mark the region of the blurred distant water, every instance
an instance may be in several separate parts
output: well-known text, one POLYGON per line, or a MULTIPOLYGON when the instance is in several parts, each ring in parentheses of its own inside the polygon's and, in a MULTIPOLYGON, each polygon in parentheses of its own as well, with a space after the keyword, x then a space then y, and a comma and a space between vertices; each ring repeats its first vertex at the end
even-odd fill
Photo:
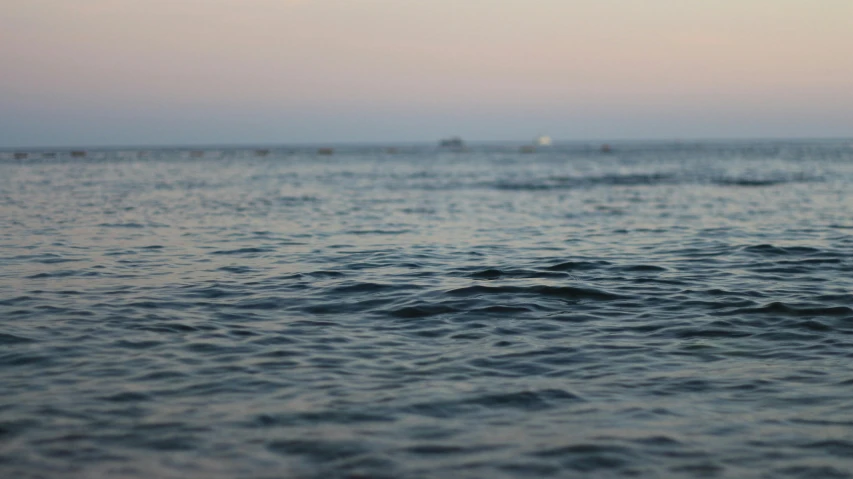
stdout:
POLYGON ((526 155, 509 146, 481 145, 456 153, 432 147, 340 147, 331 155, 292 149, 89 151, 85 157, 0 154, 0 477, 330 478, 709 477, 802 478, 853 477, 853 142, 814 142, 623 143, 605 155, 594 145, 558 145, 526 155))

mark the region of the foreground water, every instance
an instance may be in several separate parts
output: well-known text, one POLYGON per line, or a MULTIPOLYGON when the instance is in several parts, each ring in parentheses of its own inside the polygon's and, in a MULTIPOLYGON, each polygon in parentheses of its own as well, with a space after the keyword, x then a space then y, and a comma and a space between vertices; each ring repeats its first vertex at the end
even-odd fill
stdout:
POLYGON ((615 145, 612 155, 574 144, 525 155, 496 146, 455 153, 413 147, 389 154, 367 148, 339 149, 332 157, 290 151, 150 152, 107 151, 79 158, 0 160, 0 475, 5 477, 242 478, 793 477, 851 477, 853 466, 853 145, 844 142, 615 145))

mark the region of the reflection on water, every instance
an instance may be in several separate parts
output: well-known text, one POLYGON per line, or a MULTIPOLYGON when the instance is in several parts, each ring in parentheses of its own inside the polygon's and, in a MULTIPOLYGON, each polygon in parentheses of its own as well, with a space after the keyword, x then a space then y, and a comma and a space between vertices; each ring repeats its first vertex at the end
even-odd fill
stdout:
POLYGON ((853 151, 841 142, 613 144, 606 155, 598 145, 558 145, 522 154, 517 146, 471 146, 466 153, 414 146, 335 147, 333 155, 283 148, 94 151, 0 156, 0 383, 0 472, 9 477, 680 477, 844 477, 853 465, 850 356, 853 328, 853 223, 850 217, 853 151))

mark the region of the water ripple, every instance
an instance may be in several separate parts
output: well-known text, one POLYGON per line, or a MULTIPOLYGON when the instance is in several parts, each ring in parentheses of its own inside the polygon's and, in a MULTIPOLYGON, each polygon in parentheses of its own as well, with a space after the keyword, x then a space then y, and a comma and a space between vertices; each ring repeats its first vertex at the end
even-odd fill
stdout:
POLYGON ((567 144, 521 156, 499 144, 453 154, 415 146, 393 155, 355 145, 321 157, 299 149, 221 150, 196 158, 184 151, 99 151, 86 158, 0 159, 0 347, 0 477, 234 478, 239 477, 357 478, 522 477, 850 477, 853 461, 850 358, 853 348, 853 246, 847 205, 853 181, 853 149, 836 142, 617 144, 604 156, 595 145, 567 144))

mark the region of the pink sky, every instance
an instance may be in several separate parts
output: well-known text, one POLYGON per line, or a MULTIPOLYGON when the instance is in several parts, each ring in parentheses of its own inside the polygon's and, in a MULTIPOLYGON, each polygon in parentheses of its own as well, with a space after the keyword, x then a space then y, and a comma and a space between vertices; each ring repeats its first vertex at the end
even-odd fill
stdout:
POLYGON ((431 140, 451 133, 482 140, 518 139, 545 132, 559 139, 796 136, 853 136, 853 2, 846 0, 583 0, 428 0, 4 0, 0 5, 0 145, 191 143, 431 140))

